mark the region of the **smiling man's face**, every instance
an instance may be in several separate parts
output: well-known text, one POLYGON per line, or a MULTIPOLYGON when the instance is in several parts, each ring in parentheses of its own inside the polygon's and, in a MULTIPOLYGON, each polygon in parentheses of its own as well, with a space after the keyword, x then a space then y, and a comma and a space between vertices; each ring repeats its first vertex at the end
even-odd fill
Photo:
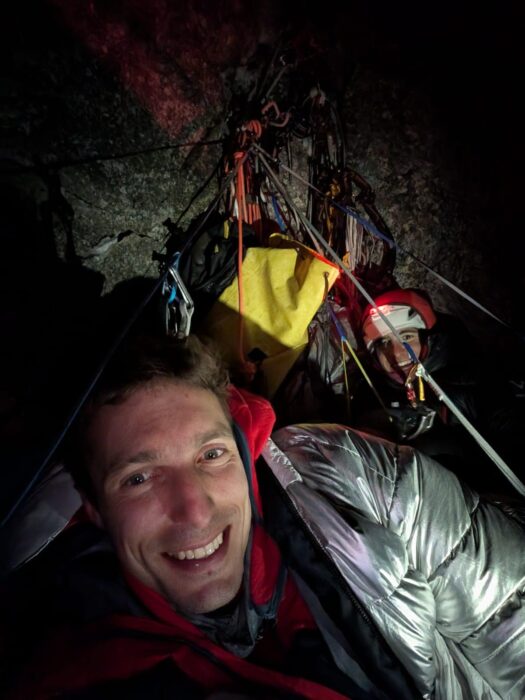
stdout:
POLYGON ((91 520, 108 531, 122 566, 143 583, 160 593, 181 613, 203 613, 213 611, 233 600, 242 584, 244 557, 250 531, 251 511, 247 479, 229 421, 221 404, 212 392, 175 381, 163 381, 141 387, 120 403, 101 407, 93 417, 87 438, 91 446, 90 471, 98 503, 85 502, 91 520))
MULTIPOLYGON (((390 378, 399 383, 404 382, 405 378, 414 364, 405 348, 393 334, 387 333, 376 342, 375 346, 378 360, 383 370, 390 378)), ((417 358, 421 356, 421 343, 417 329, 405 329, 399 331, 399 336, 403 342, 408 343, 417 358)))

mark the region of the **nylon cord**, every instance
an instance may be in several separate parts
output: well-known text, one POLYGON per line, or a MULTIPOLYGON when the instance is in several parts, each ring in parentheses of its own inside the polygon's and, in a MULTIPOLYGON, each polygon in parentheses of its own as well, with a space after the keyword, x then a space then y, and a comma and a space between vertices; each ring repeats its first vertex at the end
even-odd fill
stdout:
MULTIPOLYGON (((371 296, 338 255, 317 230, 312 223, 306 220, 308 230, 313 241, 317 241, 339 266, 343 272, 353 283, 366 299, 376 310, 395 338, 407 349, 417 367, 417 371, 427 382, 438 398, 442 402, 451 410, 461 423, 519 493, 525 496, 525 486, 517 477, 512 470, 462 413, 419 361, 408 343, 403 342, 398 332, 389 320, 378 307, 371 296)), ((274 179, 276 176, 263 155, 259 153, 261 161, 274 179)))
MULTIPOLYGON (((52 443, 44 459, 24 489, 0 524, 0 529, 6 525, 23 503, 50 463, 74 421, 90 395, 108 363, 138 318, 140 314, 164 282, 168 273, 168 268, 159 278, 132 314, 107 352, 68 418, 67 418, 64 426, 52 443)), ((235 168, 225 177, 219 192, 212 202, 205 216, 199 224, 195 231, 180 251, 181 255, 202 229, 212 212, 219 202, 225 190, 235 176, 238 168, 248 156, 248 150, 243 159, 237 163, 235 168)))
POLYGON ((373 223, 368 221, 351 209, 341 204, 321 191, 316 186, 288 167, 278 159, 270 155, 258 146, 255 147, 259 152, 278 164, 284 170, 328 201, 344 213, 353 218, 364 227, 367 231, 388 244, 403 254, 411 258, 416 262, 421 265, 429 272, 463 298, 522 339, 522 334, 483 305, 452 282, 435 270, 413 253, 402 246, 381 232, 373 223))

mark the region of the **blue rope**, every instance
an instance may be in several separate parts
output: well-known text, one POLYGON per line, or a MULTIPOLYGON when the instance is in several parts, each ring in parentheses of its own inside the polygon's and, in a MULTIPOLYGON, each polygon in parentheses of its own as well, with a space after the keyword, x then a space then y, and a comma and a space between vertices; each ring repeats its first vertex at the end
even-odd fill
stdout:
MULTIPOLYGON (((167 303, 172 305, 177 298, 177 294, 178 288, 176 284, 174 284, 171 289, 169 298, 167 303)), ((173 266, 178 270, 179 266, 180 256, 180 252, 176 252, 174 256, 170 267, 173 266)))
POLYGON ((273 193, 271 196, 274 211, 276 220, 278 225, 280 229, 283 234, 286 230, 286 226, 283 220, 279 210, 277 201, 276 197, 273 193))
POLYGON ((410 358, 413 363, 416 364, 420 361, 419 360, 412 348, 410 344, 406 342, 402 342, 403 346, 410 358))
POLYGON ((352 217, 367 230, 378 238, 387 243, 388 243, 391 248, 399 248, 399 247, 392 238, 383 233, 371 222, 365 219, 348 207, 343 205, 326 195, 325 194, 327 200, 331 204, 335 206, 344 213, 352 217))
POLYGON ((293 176, 321 195, 324 199, 361 224, 365 230, 390 245, 390 247, 409 257, 422 266, 429 272, 443 283, 450 288, 467 301, 492 318, 499 323, 516 336, 521 342, 525 342, 525 334, 519 331, 500 318, 486 307, 438 272, 410 251, 404 248, 379 230, 373 223, 368 221, 349 208, 339 203, 323 192, 289 168, 278 159, 266 153, 260 147, 256 147, 258 151, 265 154, 268 158, 274 161, 293 176))
POLYGON ((329 303, 327 303, 326 308, 328 309, 329 313, 339 335, 341 340, 348 341, 346 334, 343 327, 329 303))

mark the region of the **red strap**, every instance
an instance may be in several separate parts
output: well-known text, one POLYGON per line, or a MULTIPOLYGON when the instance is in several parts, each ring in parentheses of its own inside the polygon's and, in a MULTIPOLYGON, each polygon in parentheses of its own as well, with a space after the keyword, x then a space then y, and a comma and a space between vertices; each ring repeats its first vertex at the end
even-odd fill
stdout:
MULTIPOLYGON (((116 679, 125 679, 147 670, 168 659, 172 659, 178 669, 208 691, 223 690, 242 690, 245 682, 277 690, 290 692, 309 700, 343 700, 344 696, 315 682, 290 676, 236 656, 211 641, 195 626, 175 613, 161 596, 136 582, 133 587, 142 599, 143 590, 148 590, 148 608, 152 605, 162 616, 162 620, 122 615, 115 615, 85 627, 80 631, 62 630, 47 644, 43 653, 27 675, 25 684, 12 694, 9 700, 24 700, 29 697, 35 700, 44 700, 62 692, 72 692, 116 679)), ((284 648, 289 647, 297 630, 316 626, 312 617, 290 578, 277 617, 277 633, 284 648)))

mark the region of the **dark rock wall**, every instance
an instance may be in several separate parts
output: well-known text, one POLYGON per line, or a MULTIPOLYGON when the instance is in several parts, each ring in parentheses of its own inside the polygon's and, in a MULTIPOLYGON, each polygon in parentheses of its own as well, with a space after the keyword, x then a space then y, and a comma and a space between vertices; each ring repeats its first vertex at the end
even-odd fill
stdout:
MULTIPOLYGON (((370 31, 359 33, 358 64, 346 91, 345 112, 349 159, 375 187, 379 206, 400 245, 423 260, 510 323, 522 329, 524 320, 522 302, 524 278, 522 261, 525 250, 521 235, 520 192, 523 185, 521 162, 525 151, 522 127, 524 112, 515 89, 525 62, 519 33, 522 22, 520 9, 510 3, 490 3, 478 8, 461 2, 429 7, 408 3, 404 11, 396 6, 370 3, 361 15, 370 31)), ((495 343, 500 327, 433 278, 410 257, 400 254, 396 271, 400 281, 429 289, 442 309, 458 314, 484 342, 495 343)))
MULTIPOLYGON (((225 136, 232 95, 248 95, 282 32, 320 57, 326 82, 332 91, 340 90, 349 164, 367 178, 377 193, 377 205, 399 243, 516 326, 524 326, 521 218, 523 138, 518 84, 523 66, 517 11, 503 3, 472 11, 461 3, 423 8, 416 4, 336 3, 327 9, 317 2, 306 8, 264 0, 256 5, 240 2, 88 2, 57 0, 52 3, 24 0, 10 10, 4 45, 9 49, 4 65, 2 188, 3 207, 2 320, 8 341, 4 347, 4 367, 13 368, 4 382, 3 411, 10 416, 14 405, 26 406, 29 396, 74 376, 78 365, 76 351, 97 327, 100 298, 138 278, 158 276, 152 253, 163 249, 170 221, 185 226, 213 197, 213 186, 199 193, 202 183, 214 172, 222 147, 212 142, 225 136)), ((460 314, 484 342, 498 346, 499 330, 408 257, 400 253, 397 272, 400 283, 420 286, 434 293, 440 308, 460 314)), ((315 73, 307 60, 303 71, 315 73)))

